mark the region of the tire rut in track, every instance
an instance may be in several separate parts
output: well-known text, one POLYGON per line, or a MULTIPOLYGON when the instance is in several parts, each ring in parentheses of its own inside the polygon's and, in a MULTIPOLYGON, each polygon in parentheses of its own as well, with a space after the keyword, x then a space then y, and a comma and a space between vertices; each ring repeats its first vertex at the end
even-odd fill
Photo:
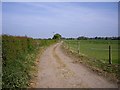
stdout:
POLYGON ((57 48, 59 44, 57 44, 53 49, 53 56, 58 64, 59 64, 58 68, 60 71, 62 77, 67 79, 68 78, 69 78, 75 75, 75 73, 67 67, 67 66, 61 59, 56 52, 56 48, 57 48))

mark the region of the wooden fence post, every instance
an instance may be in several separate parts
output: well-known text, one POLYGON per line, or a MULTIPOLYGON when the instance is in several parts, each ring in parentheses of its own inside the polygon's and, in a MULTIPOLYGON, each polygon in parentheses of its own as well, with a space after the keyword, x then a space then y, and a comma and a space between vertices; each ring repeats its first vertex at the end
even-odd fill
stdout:
POLYGON ((80 50, 79 46, 80 48, 79 41, 78 39, 78 46, 77 44, 78 48, 78 53, 79 55, 80 51, 79 48, 80 50))
POLYGON ((109 64, 112 64, 111 52, 111 46, 109 44, 109 64))

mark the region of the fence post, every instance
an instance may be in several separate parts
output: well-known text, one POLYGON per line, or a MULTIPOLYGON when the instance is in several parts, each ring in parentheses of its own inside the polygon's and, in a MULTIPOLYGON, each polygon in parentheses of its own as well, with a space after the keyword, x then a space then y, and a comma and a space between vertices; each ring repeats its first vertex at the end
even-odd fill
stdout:
POLYGON ((111 46, 109 44, 109 64, 112 64, 111 52, 111 46))
POLYGON ((78 48, 78 55, 80 53, 79 46, 80 48, 79 43, 79 39, 78 41, 78 46, 77 44, 78 48))

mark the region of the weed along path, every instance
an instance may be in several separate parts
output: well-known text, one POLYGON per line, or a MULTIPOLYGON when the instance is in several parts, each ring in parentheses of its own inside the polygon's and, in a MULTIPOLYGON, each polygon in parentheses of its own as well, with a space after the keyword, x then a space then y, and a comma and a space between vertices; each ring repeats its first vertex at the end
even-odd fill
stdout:
POLYGON ((66 56, 60 46, 61 46, 62 42, 53 45, 47 48, 43 53, 40 59, 39 65, 38 68, 38 72, 37 79, 35 87, 38 88, 116 88, 117 86, 117 84, 112 84, 114 83, 109 82, 104 78, 100 76, 99 76, 81 64, 79 64, 73 63, 73 61, 70 57, 66 56))

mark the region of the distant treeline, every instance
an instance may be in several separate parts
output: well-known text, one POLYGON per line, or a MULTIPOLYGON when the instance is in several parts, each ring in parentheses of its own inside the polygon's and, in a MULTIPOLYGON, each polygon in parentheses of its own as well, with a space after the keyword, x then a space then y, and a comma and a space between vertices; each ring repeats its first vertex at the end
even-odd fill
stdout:
POLYGON ((71 40, 95 40, 93 39, 98 40, 120 40, 120 36, 118 37, 91 37, 93 38, 89 37, 81 36, 77 38, 66 38, 62 37, 62 39, 71 40))

